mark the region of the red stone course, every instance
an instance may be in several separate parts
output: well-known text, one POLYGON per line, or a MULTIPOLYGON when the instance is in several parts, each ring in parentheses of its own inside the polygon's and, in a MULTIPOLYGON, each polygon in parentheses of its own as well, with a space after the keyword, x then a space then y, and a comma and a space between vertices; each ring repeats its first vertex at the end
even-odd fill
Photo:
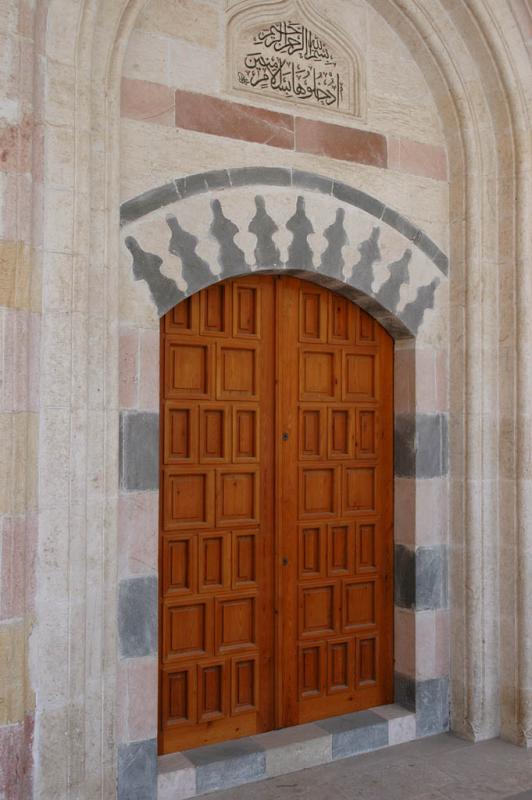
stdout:
POLYGON ((162 124, 222 137, 257 143, 284 149, 345 161, 392 169, 441 181, 447 180, 447 162, 445 148, 397 137, 387 137, 378 133, 272 111, 183 90, 176 90, 145 81, 122 79, 122 117, 162 124))
POLYGON ((288 115, 222 100, 204 95, 178 90, 175 95, 177 127, 230 138, 265 144, 286 149, 294 149, 294 118, 288 115))
POLYGON ((389 138, 388 147, 389 168, 403 172, 443 181, 447 180, 447 161, 445 147, 410 140, 403 138, 389 138))
POLYGON ((174 91, 168 87, 156 83, 123 78, 121 84, 121 106, 123 115, 133 119, 171 126, 174 124, 175 110, 175 100, 174 91))
POLYGON ((19 800, 32 797, 32 746, 34 726, 33 716, 28 715, 22 723, 0 727, 0 797, 4 800, 19 800))
POLYGON ((295 147, 296 151, 314 154, 340 160, 356 162, 383 168, 387 168, 387 142, 384 136, 376 133, 359 130, 348 127, 302 118, 296 118, 296 134, 295 147))

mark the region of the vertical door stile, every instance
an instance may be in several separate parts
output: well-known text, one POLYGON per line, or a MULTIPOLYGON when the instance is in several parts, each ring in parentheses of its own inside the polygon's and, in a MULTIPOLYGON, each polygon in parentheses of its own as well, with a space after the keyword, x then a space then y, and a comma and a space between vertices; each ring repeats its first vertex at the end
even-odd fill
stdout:
POLYGON ((297 712, 297 653, 294 645, 297 635, 297 596, 294 591, 297 572, 297 544, 294 522, 294 506, 298 493, 297 468, 297 390, 298 376, 297 329, 297 279, 281 277, 278 283, 278 290, 280 294, 278 329, 279 381, 279 402, 278 406, 279 426, 277 446, 280 452, 277 503, 279 510, 279 556, 278 561, 280 596, 279 640, 281 655, 281 661, 279 698, 281 705, 280 726, 285 727, 297 712))
POLYGON ((393 515, 393 346, 391 338, 373 319, 348 300, 310 283, 283 276, 280 280, 279 357, 279 411, 282 429, 289 437, 278 444, 282 448, 279 466, 280 545, 282 580, 282 726, 290 726, 391 702, 393 695, 393 604, 390 576, 393 553, 392 525, 393 515))

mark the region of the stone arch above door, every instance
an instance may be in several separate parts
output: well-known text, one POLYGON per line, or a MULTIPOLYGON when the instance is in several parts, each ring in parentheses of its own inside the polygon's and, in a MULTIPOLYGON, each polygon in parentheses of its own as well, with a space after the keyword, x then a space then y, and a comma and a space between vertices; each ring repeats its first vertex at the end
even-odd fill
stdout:
POLYGON ((444 310, 447 304, 448 257, 423 231, 376 198, 343 183, 312 173, 282 168, 248 167, 213 171, 183 177, 146 192, 121 205, 123 240, 122 286, 124 306, 121 318, 139 322, 151 319, 152 323, 185 297, 218 280, 259 270, 292 272, 341 292, 373 315, 396 339, 420 336, 431 345, 445 337, 444 310))

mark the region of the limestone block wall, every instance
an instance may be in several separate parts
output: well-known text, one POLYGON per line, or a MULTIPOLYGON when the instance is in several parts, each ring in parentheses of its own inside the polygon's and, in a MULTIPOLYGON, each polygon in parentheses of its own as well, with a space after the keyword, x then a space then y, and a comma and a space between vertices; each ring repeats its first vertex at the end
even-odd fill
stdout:
POLYGON ((35 621, 36 561, 38 520, 37 513, 37 471, 39 424, 41 304, 40 255, 35 233, 34 199, 42 187, 42 156, 38 120, 40 111, 34 95, 34 63, 44 44, 33 2, 7 2, 0 9, 0 318, 0 797, 32 796, 32 756, 35 698, 29 671, 29 638, 35 621))

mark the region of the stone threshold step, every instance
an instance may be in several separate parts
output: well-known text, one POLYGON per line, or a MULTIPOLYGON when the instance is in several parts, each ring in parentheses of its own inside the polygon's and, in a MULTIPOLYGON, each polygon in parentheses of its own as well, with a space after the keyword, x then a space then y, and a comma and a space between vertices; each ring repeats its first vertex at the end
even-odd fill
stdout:
POLYGON ((394 704, 332 718, 236 740, 160 757, 158 761, 158 800, 183 800, 208 793, 266 779, 412 740, 416 738, 415 713, 394 704))

